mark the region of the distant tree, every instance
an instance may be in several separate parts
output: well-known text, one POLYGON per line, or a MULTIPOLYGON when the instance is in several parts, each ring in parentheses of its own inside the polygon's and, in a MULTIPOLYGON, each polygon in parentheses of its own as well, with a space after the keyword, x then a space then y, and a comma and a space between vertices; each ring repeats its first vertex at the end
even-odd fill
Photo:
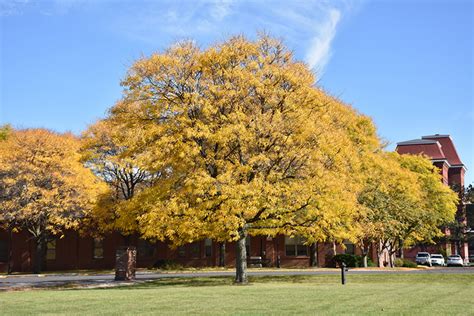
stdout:
MULTIPOLYGON (((373 158, 372 162, 368 164, 367 177, 367 183, 359 196, 359 202, 361 206, 361 214, 359 224, 361 228, 361 233, 358 242, 366 257, 369 245, 376 244, 380 265, 383 252, 388 250, 391 260, 396 252, 402 247, 408 247, 418 242, 431 243, 433 239, 442 235, 440 227, 453 219, 456 211, 457 195, 442 183, 438 171, 429 160, 422 156, 400 155, 393 153, 385 153, 373 158)), ((389 264, 393 265, 394 261, 390 260, 389 264)))
MULTIPOLYGON (((9 245, 7 263, 7 272, 9 275, 12 271, 12 267, 11 265, 12 259, 12 240, 13 240, 12 236, 16 223, 13 218, 3 219, 2 223, 2 216, 0 216, 0 227, 5 228, 8 234, 9 241, 8 243, 9 245)), ((12 131, 12 127, 7 124, 0 126, 0 146, 3 146, 3 141, 5 141, 12 131)), ((0 193, 5 192, 6 188, 4 183, 0 182, 0 193)), ((0 177, 5 176, 4 172, 0 172, 0 177)), ((1 200, 1 194, 0 197, 1 200)))
POLYGON ((163 53, 140 59, 132 66, 123 82, 125 94, 122 100, 112 108, 109 119, 117 124, 117 130, 131 136, 122 157, 133 157, 137 167, 150 173, 167 172, 155 184, 142 190, 121 206, 126 213, 135 214, 144 237, 165 240, 177 245, 211 237, 217 241, 236 241, 236 283, 247 283, 245 238, 249 235, 274 235, 284 233, 291 236, 304 235, 309 243, 334 238, 343 238, 345 228, 350 228, 356 207, 356 193, 360 183, 354 179, 359 161, 358 137, 364 142, 364 125, 373 127, 368 119, 352 120, 362 116, 314 86, 315 78, 304 64, 293 61, 291 53, 278 41, 267 36, 262 36, 254 42, 241 37, 236 37, 203 51, 190 42, 176 44, 163 53))
POLYGON ((12 127, 8 124, 0 126, 0 141, 5 140, 11 132, 12 131, 12 127))
POLYGON ((457 193, 461 202, 458 204, 458 208, 454 220, 448 223, 447 227, 449 230, 449 235, 445 239, 455 244, 455 252, 459 254, 461 253, 462 244, 468 241, 469 236, 467 233, 468 229, 469 229, 467 221, 467 204, 474 202, 474 190, 472 184, 466 187, 464 187, 458 184, 451 185, 452 190, 457 193))
POLYGON ((36 248, 33 271, 37 274, 41 271, 45 253, 46 243, 56 237, 62 237, 66 229, 79 229, 81 221, 87 216, 95 203, 96 193, 102 191, 102 186, 88 169, 84 167, 80 160, 79 148, 80 144, 79 140, 71 134, 60 134, 43 129, 13 130, 0 148, 0 224, 16 230, 25 230, 31 235, 35 242, 36 248))
POLYGON ((474 203, 474 188, 473 184, 469 184, 465 189, 465 190, 464 194, 463 199, 465 203, 474 203))

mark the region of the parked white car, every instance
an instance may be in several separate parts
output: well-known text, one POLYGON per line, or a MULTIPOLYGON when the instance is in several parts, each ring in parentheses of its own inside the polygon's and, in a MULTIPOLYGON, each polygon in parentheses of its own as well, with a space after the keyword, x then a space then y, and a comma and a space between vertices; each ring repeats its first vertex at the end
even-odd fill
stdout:
POLYGON ((438 254, 431 254, 431 264, 434 265, 445 266, 445 260, 443 256, 444 255, 438 254))
POLYGON ((431 267, 432 266, 431 262, 431 258, 429 253, 427 252, 418 252, 415 259, 417 264, 420 265, 426 265, 431 267))
POLYGON ((447 266, 463 266, 464 264, 463 258, 459 255, 450 255, 452 256, 448 256, 447 261, 447 266))

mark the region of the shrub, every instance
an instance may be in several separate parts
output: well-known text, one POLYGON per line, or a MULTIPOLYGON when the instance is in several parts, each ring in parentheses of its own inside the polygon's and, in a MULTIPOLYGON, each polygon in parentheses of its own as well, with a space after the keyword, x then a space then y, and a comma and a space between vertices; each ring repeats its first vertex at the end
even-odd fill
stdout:
POLYGON ((417 266, 417 264, 409 260, 400 258, 396 258, 394 263, 395 265, 395 267, 401 267, 416 268, 417 266))
MULTIPOLYGON (((369 257, 367 261, 367 266, 370 267, 375 267, 377 266, 369 257)), ((362 265, 363 267, 363 262, 362 265)))
MULTIPOLYGON (((347 267, 363 267, 363 256, 348 254, 338 254, 332 257, 330 262, 335 263, 330 266, 340 265, 343 261, 345 263, 347 267)), ((367 265, 368 267, 372 267, 376 266, 368 256, 367 258, 367 265)))
POLYGON ((333 257, 334 262, 338 265, 341 265, 343 261, 345 263, 347 267, 359 267, 362 259, 361 256, 358 256, 350 254, 338 254, 333 257))
MULTIPOLYGON (((375 267, 376 265, 371 259, 371 258, 367 256, 367 267, 375 267)), ((363 256, 356 256, 358 260, 358 266, 360 267, 364 267, 363 258, 363 256)))
POLYGON ((403 259, 403 267, 416 268, 417 266, 417 264, 416 263, 406 259, 403 259))
POLYGON ((156 262, 155 261, 154 267, 157 268, 164 270, 178 270, 183 269, 183 265, 179 264, 172 260, 161 259, 156 262))

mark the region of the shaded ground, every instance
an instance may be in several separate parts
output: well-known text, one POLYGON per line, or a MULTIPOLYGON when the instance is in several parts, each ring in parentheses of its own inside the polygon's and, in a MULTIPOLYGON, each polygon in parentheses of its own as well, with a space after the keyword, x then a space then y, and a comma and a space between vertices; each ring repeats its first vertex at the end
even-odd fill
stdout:
MULTIPOLYGON (((235 272, 233 270, 221 271, 171 271, 165 272, 143 271, 137 273, 137 280, 134 282, 115 282, 113 273, 70 273, 35 275, 26 275, 0 276, 0 290, 10 290, 32 288, 55 287, 108 287, 126 285, 133 283, 141 283, 166 278, 192 278, 215 277, 233 277, 235 272)), ((474 267, 466 267, 462 268, 448 268, 390 269, 350 269, 347 275, 372 275, 411 274, 469 274, 474 275, 474 267)), ((300 276, 323 275, 340 275, 340 269, 298 269, 249 269, 249 276, 300 276)))
POLYGON ((254 315, 271 314, 321 314, 325 315, 344 314, 365 314, 428 315, 432 314, 465 315, 474 315, 474 302, 471 297, 474 290, 474 274, 470 273, 455 274, 451 273, 394 273, 390 274, 353 274, 348 277, 348 284, 342 286, 337 275, 252 276, 250 285, 244 286, 232 285, 232 277, 186 277, 162 278, 129 286, 104 289, 53 289, 29 291, 0 291, 1 315, 49 314, 54 315, 141 314, 224 314, 254 315))

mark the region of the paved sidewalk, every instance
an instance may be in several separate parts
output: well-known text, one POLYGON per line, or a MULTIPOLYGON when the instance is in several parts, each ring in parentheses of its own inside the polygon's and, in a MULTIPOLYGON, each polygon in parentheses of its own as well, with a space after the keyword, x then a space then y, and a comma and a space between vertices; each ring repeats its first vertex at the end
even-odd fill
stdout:
MULTIPOLYGON (((35 288, 62 287, 109 287, 126 285, 155 280, 162 278, 214 277, 232 277, 236 273, 232 271, 180 272, 168 272, 160 273, 143 271, 137 273, 136 281, 130 282, 120 282, 114 281, 114 274, 110 273, 92 275, 88 275, 73 273, 55 274, 35 275, 20 275, 0 276, 0 290, 9 290, 35 288)), ((399 269, 350 269, 347 275, 356 274, 361 274, 365 275, 376 274, 435 274, 439 273, 458 274, 474 274, 474 267, 464 267, 462 268, 399 269)), ((263 270, 256 270, 250 269, 248 273, 251 276, 281 276, 304 275, 329 275, 340 274, 340 269, 277 270, 279 269, 263 270)))

